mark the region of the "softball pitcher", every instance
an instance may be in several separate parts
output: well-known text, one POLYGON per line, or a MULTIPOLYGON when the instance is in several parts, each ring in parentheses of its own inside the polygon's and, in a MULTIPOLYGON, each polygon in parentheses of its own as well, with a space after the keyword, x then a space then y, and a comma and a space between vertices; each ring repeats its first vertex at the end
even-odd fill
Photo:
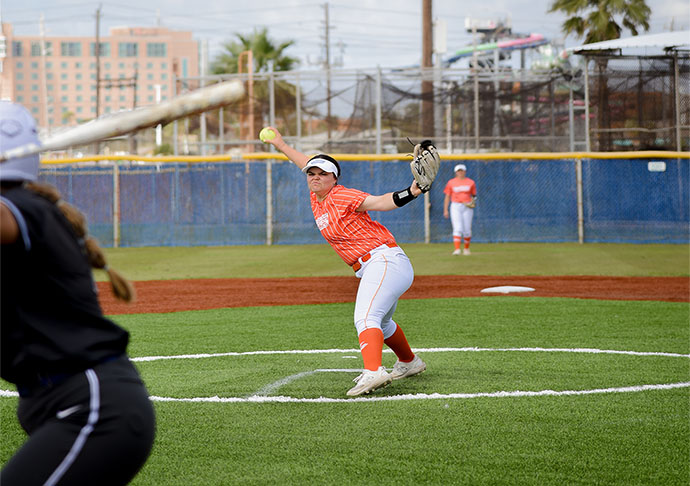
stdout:
POLYGON ((406 189, 377 196, 337 184, 341 175, 339 163, 328 155, 320 154, 310 158, 289 146, 275 128, 267 127, 262 134, 271 129, 269 137, 261 136, 262 141, 272 144, 306 174, 315 222, 322 235, 345 262, 350 265, 360 281, 356 298, 354 320, 364 365, 363 373, 355 379, 356 385, 347 392, 347 396, 358 396, 385 386, 395 380, 419 374, 427 368, 421 358, 413 353, 401 328, 392 318, 400 296, 411 286, 413 279, 413 268, 406 254, 396 243, 394 236, 381 224, 372 220, 367 211, 389 211, 411 202, 422 192, 416 180, 406 189), (385 343, 398 357, 391 374, 382 365, 382 350, 385 343))
POLYGON ((461 245, 464 237, 464 247, 462 250, 462 254, 466 255, 470 255, 470 243, 472 235, 472 222, 474 209, 476 205, 477 194, 475 182, 466 176, 466 166, 463 164, 459 164, 454 167, 455 177, 449 180, 444 189, 445 196, 444 201, 444 217, 451 219, 454 248, 453 255, 461 255, 461 245))

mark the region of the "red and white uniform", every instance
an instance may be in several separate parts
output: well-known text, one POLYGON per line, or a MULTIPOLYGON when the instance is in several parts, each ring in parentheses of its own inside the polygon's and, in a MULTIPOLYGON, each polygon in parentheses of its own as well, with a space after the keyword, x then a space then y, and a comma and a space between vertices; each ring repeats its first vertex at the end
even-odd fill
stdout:
POLYGON ((472 179, 466 177, 462 179, 455 177, 448 181, 444 189, 444 194, 450 196, 450 206, 449 211, 454 237, 461 237, 470 238, 472 235, 472 229, 473 209, 467 207, 464 203, 470 202, 473 196, 477 196, 476 185, 472 179))
POLYGON ((411 286, 413 279, 413 269, 407 256, 401 248, 395 245, 395 239, 388 229, 380 223, 373 221, 367 212, 355 212, 369 194, 358 190, 335 185, 329 192, 324 200, 319 202, 315 194, 311 192, 311 205, 316 223, 323 236, 347 264, 351 266, 359 261, 362 266, 355 274, 361 279, 356 300, 354 319, 358 334, 369 328, 376 327, 382 329, 385 339, 393 335, 397 326, 392 319, 399 297, 411 286))
POLYGON ((388 229, 381 224, 372 220, 367 212, 356 213, 356 210, 369 194, 355 189, 346 188, 340 185, 335 185, 331 190, 324 201, 319 202, 315 194, 311 192, 311 206, 317 226, 324 237, 345 262, 351 266, 360 258, 376 247, 386 244, 395 244, 395 239, 388 229))

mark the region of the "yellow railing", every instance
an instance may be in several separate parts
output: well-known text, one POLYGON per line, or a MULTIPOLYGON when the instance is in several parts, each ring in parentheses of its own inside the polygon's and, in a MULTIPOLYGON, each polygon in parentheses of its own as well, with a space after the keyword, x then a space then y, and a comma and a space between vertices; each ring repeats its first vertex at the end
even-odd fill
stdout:
MULTIPOLYGON (((442 160, 544 160, 567 159, 624 159, 657 158, 669 159, 678 158, 690 159, 690 152, 662 151, 632 151, 628 152, 512 152, 445 154, 441 154, 442 160)), ((134 160, 146 162, 172 162, 195 163, 240 161, 263 160, 286 160, 285 156, 281 154, 266 152, 242 154, 240 159, 229 154, 223 155, 195 156, 142 156, 120 155, 89 155, 78 158, 45 158, 40 161, 48 165, 69 164, 98 161, 127 161, 134 160)), ((408 154, 329 154, 338 160, 345 161, 366 161, 370 160, 385 161, 407 160, 412 157, 408 154)))

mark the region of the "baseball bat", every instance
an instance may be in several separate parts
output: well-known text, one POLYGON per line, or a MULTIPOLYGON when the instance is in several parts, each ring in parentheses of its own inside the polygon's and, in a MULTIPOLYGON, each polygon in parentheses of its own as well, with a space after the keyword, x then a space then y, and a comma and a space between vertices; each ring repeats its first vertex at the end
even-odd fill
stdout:
POLYGON ((0 155, 0 163, 13 158, 18 158, 36 154, 43 151, 60 150, 79 145, 83 145, 125 134, 160 124, 164 125, 177 119, 222 107, 237 101, 244 96, 244 86, 239 80, 214 85, 181 95, 162 103, 125 112, 117 113, 103 118, 99 118, 41 141, 40 144, 28 144, 10 149, 0 155))

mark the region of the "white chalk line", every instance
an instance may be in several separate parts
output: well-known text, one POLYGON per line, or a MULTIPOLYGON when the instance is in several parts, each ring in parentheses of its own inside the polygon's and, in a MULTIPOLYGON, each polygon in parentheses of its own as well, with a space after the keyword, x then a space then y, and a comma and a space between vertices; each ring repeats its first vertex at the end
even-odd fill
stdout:
MULTIPOLYGON (((605 350, 593 348, 543 348, 537 347, 501 348, 459 347, 461 348, 445 347, 443 348, 413 348, 414 353, 455 352, 553 352, 576 353, 607 354, 615 354, 639 356, 681 357, 690 358, 690 354, 686 354, 659 352, 629 351, 619 350, 605 350)), ((242 352, 207 353, 163 356, 133 357, 131 361, 142 362, 176 359, 200 359, 220 357, 261 355, 319 354, 359 353, 360 349, 314 349, 312 350, 262 350, 242 352)), ((391 349, 385 349, 383 353, 391 353, 391 349)))
POLYGON ((410 394, 382 397, 332 398, 325 397, 313 398, 300 398, 285 396, 261 396, 255 395, 248 397, 219 397, 177 398, 152 396, 150 400, 164 402, 198 402, 225 403, 340 403, 413 400, 436 399, 504 398, 519 397, 564 396, 587 395, 595 394, 640 392, 654 390, 665 390, 690 387, 690 382, 679 382, 681 383, 641 385, 624 387, 586 390, 575 390, 555 391, 551 390, 531 391, 501 391, 495 392, 442 394, 438 393, 428 394, 410 394))
MULTIPOLYGON (((594 394, 639 392, 653 390, 664 390, 690 387, 690 382, 683 382, 667 384, 654 384, 584 390, 572 390, 556 391, 552 390, 530 391, 507 391, 470 393, 456 393, 448 394, 432 393, 408 394, 383 397, 331 398, 326 397, 312 398, 300 398, 285 396, 268 396, 271 392, 288 383, 319 372, 359 372, 359 369, 317 369, 291 375, 266 386, 250 397, 206 397, 182 398, 151 396, 151 401, 168 402, 255 403, 329 403, 375 401, 391 401, 429 399, 454 399, 559 396, 569 396, 594 394)), ((637 356, 653 356, 690 358, 690 354, 612 350, 604 350, 593 348, 543 348, 535 347, 513 348, 493 348, 463 347, 461 348, 414 348, 414 353, 455 352, 553 352, 626 355, 637 356)), ((242 352, 208 353, 167 356, 133 357, 132 361, 145 362, 172 359, 196 359, 235 356, 297 354, 334 354, 360 352, 356 349, 323 349, 321 350, 266 350, 242 352)), ((7 390, 0 390, 0 397, 18 397, 18 392, 7 390)), ((390 349, 383 352, 392 352, 390 349)))

